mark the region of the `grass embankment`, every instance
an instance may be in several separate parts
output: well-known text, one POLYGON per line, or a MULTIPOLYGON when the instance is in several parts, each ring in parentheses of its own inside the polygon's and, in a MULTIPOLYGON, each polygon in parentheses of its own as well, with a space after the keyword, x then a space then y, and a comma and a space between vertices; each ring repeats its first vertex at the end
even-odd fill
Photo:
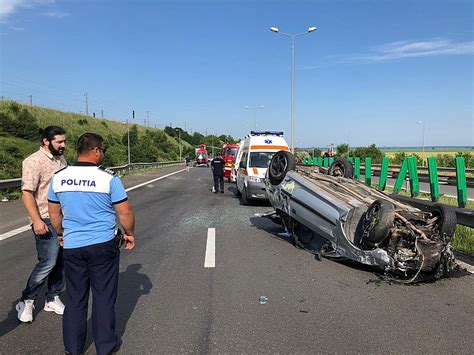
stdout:
MULTIPOLYGON (((126 164, 128 160, 127 135, 127 125, 116 121, 105 119, 98 119, 78 114, 31 106, 23 105, 13 102, 0 102, 0 179, 17 178, 21 176, 21 164, 23 159, 38 149, 40 145, 40 138, 37 132, 39 127, 46 127, 50 125, 62 126, 66 130, 67 146, 64 157, 70 163, 75 161, 74 144, 79 136, 87 131, 102 135, 106 139, 107 152, 104 166, 117 166, 126 164)), ((131 161, 136 162, 171 161, 179 159, 179 144, 176 139, 170 136, 160 129, 148 128, 137 125, 132 120, 129 127, 130 131, 131 161)), ((181 140, 182 156, 194 149, 188 142, 181 140)))

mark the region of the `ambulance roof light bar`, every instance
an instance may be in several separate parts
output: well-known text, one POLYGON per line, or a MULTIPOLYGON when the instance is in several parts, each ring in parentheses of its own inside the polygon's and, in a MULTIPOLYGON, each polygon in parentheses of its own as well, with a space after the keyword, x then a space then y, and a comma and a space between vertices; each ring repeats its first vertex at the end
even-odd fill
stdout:
POLYGON ((283 136, 283 131, 252 131, 251 130, 250 135, 257 135, 255 136, 262 135, 270 135, 279 136, 283 136))

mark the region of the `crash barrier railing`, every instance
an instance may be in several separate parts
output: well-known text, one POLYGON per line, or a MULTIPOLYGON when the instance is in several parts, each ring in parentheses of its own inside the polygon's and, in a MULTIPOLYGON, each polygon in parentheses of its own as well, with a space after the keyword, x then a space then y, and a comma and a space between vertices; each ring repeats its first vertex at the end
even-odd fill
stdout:
MULTIPOLYGON (((173 161, 169 162, 164 162, 142 163, 133 163, 121 166, 107 168, 114 171, 120 175, 124 173, 128 172, 132 170, 148 168, 153 167, 159 167, 176 165, 185 162, 179 161, 173 161)), ((21 178, 13 178, 15 179, 0 180, 0 191, 6 189, 11 189, 9 188, 15 189, 21 187, 21 178)))
MULTIPOLYGON (((439 188, 439 183, 457 186, 457 199, 459 207, 464 208, 468 200, 467 191, 467 187, 474 187, 474 169, 465 169, 465 162, 463 157, 456 157, 456 168, 451 168, 437 167, 436 158, 432 157, 428 158, 428 166, 424 167, 416 166, 416 157, 406 157, 401 165, 389 165, 389 157, 383 157, 381 164, 371 164, 371 157, 364 158, 365 165, 361 165, 361 158, 355 157, 351 157, 347 159, 354 165, 354 178, 360 180, 363 173, 363 181, 370 186, 372 182, 372 175, 380 176, 379 183, 379 189, 383 191, 386 188, 387 178, 395 178, 394 193, 400 192, 404 182, 408 180, 410 187, 410 192, 412 197, 418 196, 420 192, 419 181, 428 182, 430 186, 431 201, 437 201, 441 195, 439 188), (466 178, 466 174, 471 175, 466 178)), ((333 156, 328 158, 307 158, 303 159, 303 165, 307 165, 329 167, 334 160, 333 156)))
MULTIPOLYGON (((363 172, 363 181, 370 187, 373 175, 380 175, 378 189, 382 191, 386 190, 388 177, 397 178, 394 187, 392 197, 424 210, 429 210, 430 206, 438 201, 441 195, 439 187, 439 183, 442 179, 444 183, 457 186, 457 197, 458 207, 456 210, 458 224, 474 228, 474 210, 465 208, 468 199, 467 194, 467 186, 474 186, 474 178, 470 177, 466 179, 466 173, 470 174, 474 174, 474 169, 466 169, 463 157, 456 157, 456 168, 438 168, 436 165, 436 158, 432 157, 428 158, 428 167, 416 167, 416 157, 409 157, 405 158, 401 166, 393 165, 389 165, 389 158, 385 156, 382 160, 382 164, 371 164, 371 157, 365 158, 365 165, 361 167, 360 158, 356 157, 347 159, 353 163, 354 171, 354 178, 360 181, 363 172), (430 188, 431 201, 416 199, 420 192, 419 181, 429 182, 430 188), (405 181, 409 182, 411 197, 398 195, 405 181), (438 172, 446 174, 439 177, 438 172)), ((329 167, 334 160, 333 156, 328 158, 305 158, 302 165, 314 165, 318 166, 329 167)))

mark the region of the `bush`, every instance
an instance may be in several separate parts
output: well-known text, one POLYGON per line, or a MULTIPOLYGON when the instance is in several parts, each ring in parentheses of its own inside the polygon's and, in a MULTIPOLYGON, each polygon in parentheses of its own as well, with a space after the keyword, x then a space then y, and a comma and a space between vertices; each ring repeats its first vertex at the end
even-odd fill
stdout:
POLYGON ((376 164, 380 164, 383 157, 384 157, 384 153, 383 153, 377 148, 375 144, 373 144, 365 148, 366 147, 361 147, 357 148, 351 152, 350 156, 353 157, 358 157, 362 159, 369 157, 372 159, 372 163, 376 164))

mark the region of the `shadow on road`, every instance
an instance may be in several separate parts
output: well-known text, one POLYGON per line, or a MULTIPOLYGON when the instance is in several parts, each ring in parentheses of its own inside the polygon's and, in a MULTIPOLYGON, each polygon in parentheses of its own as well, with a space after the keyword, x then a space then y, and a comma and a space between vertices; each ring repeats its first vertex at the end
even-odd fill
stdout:
POLYGON ((0 337, 2 337, 14 329, 22 323, 17 319, 17 312, 15 309, 15 307, 19 300, 15 300, 11 305, 11 309, 7 316, 4 320, 0 322, 0 337))
MULTIPOLYGON (((149 293, 153 286, 148 276, 139 272, 142 266, 141 264, 132 264, 127 267, 126 271, 119 274, 119 282, 116 306, 116 333, 119 339, 121 339, 125 332, 127 323, 131 316, 141 296, 149 293)), ((93 341, 92 330, 92 318, 88 320, 86 344, 84 348, 86 350, 90 347, 93 341)))

